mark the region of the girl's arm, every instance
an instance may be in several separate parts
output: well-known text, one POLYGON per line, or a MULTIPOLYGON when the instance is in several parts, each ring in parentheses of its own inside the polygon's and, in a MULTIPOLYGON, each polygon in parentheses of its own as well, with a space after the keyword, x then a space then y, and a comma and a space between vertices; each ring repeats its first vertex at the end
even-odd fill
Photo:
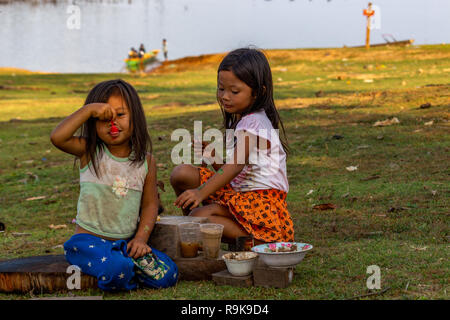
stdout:
POLYGON ((223 164, 218 170, 215 175, 211 177, 208 181, 196 189, 185 190, 175 201, 175 205, 183 209, 188 208, 192 209, 196 207, 211 194, 215 192, 228 183, 239 174, 248 162, 250 151, 257 147, 257 144, 254 139, 249 139, 249 135, 245 135, 244 144, 244 148, 240 147, 236 147, 234 151, 234 161, 231 163, 223 164))
POLYGON ((221 164, 213 163, 211 164, 213 168, 216 172, 218 171, 223 167, 224 163, 221 164))
POLYGON ((116 115, 116 111, 109 105, 105 103, 93 103, 84 106, 63 120, 52 132, 50 136, 50 140, 56 147, 65 152, 76 156, 80 158, 85 154, 85 138, 73 136, 83 123, 87 121, 91 117, 95 117, 104 120, 115 119, 116 115))
MULTIPOLYGON (((213 149, 211 153, 212 154, 207 155, 207 156, 211 163, 210 164, 216 172, 224 165, 223 159, 220 159, 219 156, 216 156, 215 151, 215 149, 213 149), (219 160, 220 163, 217 163, 216 160, 219 160)), ((206 142, 202 142, 202 155, 204 154, 205 150, 205 149, 209 144, 206 142)), ((203 160, 202 162, 202 166, 205 167, 209 164, 207 163, 203 160)))
POLYGON ((198 188, 200 195, 202 199, 206 199, 209 195, 215 192, 227 184, 232 180, 242 171, 246 164, 238 164, 235 162, 232 164, 225 164, 221 165, 214 176, 213 176, 205 183, 198 188))
POLYGON ((146 160, 148 164, 148 172, 145 180, 141 204, 140 220, 137 231, 133 239, 128 244, 127 250, 129 251, 129 255, 134 258, 138 258, 146 254, 151 252, 151 248, 147 244, 150 235, 154 227, 157 218, 158 212, 157 180, 156 167, 156 161, 153 156, 149 155, 146 160))

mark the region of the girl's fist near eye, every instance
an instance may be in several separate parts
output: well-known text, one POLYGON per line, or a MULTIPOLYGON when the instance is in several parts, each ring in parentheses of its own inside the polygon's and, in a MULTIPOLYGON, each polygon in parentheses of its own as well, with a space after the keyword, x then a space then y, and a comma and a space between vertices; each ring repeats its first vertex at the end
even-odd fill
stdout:
POLYGON ((91 103, 93 104, 88 104, 87 107, 91 108, 91 113, 92 117, 97 118, 102 121, 111 120, 115 120, 115 119, 117 115, 116 111, 113 107, 106 103, 91 103))

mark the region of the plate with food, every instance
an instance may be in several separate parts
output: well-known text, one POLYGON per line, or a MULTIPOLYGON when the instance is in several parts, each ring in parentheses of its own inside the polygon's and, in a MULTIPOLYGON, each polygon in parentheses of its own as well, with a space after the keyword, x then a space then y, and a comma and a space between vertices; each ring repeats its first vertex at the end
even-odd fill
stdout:
POLYGON ((257 253, 261 260, 269 267, 278 268, 295 267, 298 263, 302 261, 307 252, 314 247, 310 244, 303 243, 297 242, 277 242, 275 243, 268 243, 259 245, 252 247, 252 251, 257 253))

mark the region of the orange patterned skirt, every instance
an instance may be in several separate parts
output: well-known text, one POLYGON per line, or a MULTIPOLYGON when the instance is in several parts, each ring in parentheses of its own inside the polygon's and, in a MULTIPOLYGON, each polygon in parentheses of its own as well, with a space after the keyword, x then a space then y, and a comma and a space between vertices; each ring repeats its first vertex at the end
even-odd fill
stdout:
MULTIPOLYGON (((228 184, 209 196, 204 202, 206 204, 217 203, 228 208, 230 212, 238 223, 242 225, 244 229, 256 239, 269 242, 294 241, 294 230, 293 223, 287 208, 286 198, 287 193, 283 191, 275 189, 271 189, 257 190, 245 192, 238 192, 232 189, 231 185, 228 184)), ((198 167, 199 171, 201 184, 205 183, 208 179, 214 175, 214 172, 204 167, 198 167)))

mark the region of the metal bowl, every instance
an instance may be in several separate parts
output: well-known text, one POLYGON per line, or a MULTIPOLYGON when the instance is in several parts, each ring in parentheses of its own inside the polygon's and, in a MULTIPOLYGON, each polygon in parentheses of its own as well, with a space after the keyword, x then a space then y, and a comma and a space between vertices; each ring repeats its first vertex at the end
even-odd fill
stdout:
POLYGON ((250 275, 253 271, 254 266, 256 261, 258 257, 258 254, 251 252, 230 252, 222 256, 226 264, 228 270, 231 275, 236 276, 245 276, 250 275))
POLYGON ((257 253, 261 260, 268 266, 274 268, 278 268, 295 267, 298 263, 302 261, 307 251, 311 250, 314 247, 312 245, 303 243, 295 242, 279 242, 275 243, 262 244, 257 246, 252 247, 252 251, 257 253))

